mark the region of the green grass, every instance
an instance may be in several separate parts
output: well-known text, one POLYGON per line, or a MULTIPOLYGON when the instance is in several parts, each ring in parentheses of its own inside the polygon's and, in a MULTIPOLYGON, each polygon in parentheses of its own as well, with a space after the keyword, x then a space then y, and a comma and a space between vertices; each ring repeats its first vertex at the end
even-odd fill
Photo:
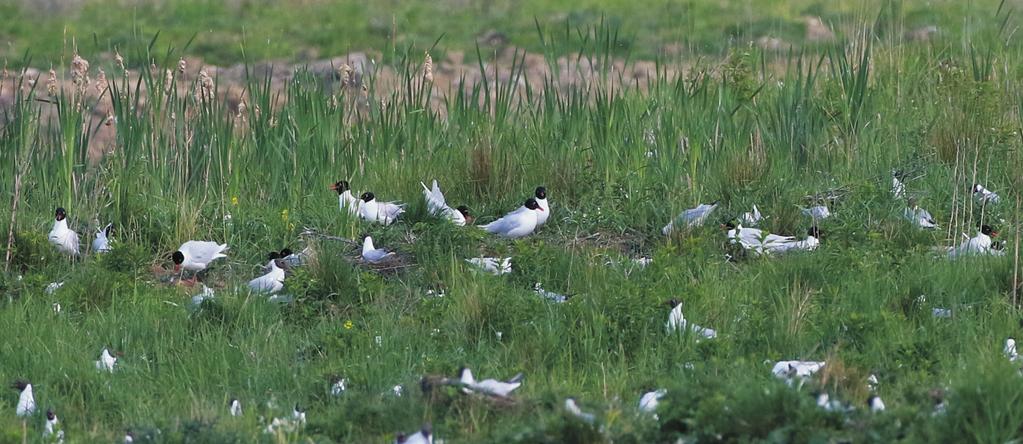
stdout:
MULTIPOLYGON (((1023 382, 1000 352, 1005 337, 1021 335, 1015 296, 1021 130, 1020 52, 1008 6, 964 5, 965 17, 984 17, 969 34, 925 44, 904 42, 900 37, 920 4, 910 1, 881 27, 800 53, 767 55, 740 45, 727 49, 724 62, 702 62, 679 79, 661 77, 640 89, 611 87, 605 82, 522 91, 513 78, 448 96, 441 110, 430 108, 418 70, 420 54, 441 32, 423 27, 425 38, 388 54, 405 81, 398 92, 369 87, 369 99, 300 73, 278 96, 263 78, 249 78, 244 121, 222 102, 161 95, 163 78, 142 74, 142 87, 109 69, 118 135, 111 153, 96 159, 87 154, 101 119, 79 110, 72 90, 48 98, 44 84, 22 83, 0 130, 3 208, 13 201, 19 179, 13 262, 2 276, 0 382, 24 377, 34 382, 40 408, 55 408, 72 442, 111 442, 131 428, 142 442, 386 442, 429 421, 444 442, 652 442, 703 441, 1006 442, 1022 434, 1023 382), (819 251, 780 258, 724 259, 729 250, 717 223, 759 205, 772 232, 801 235, 809 224, 797 211, 806 195, 840 189, 819 251), (549 189, 552 218, 535 236, 511 243, 427 217, 418 182, 438 178, 451 204, 467 204, 484 222, 516 207, 539 184, 549 189), (206 280, 217 287, 217 299, 196 310, 187 308, 194 291, 165 285, 150 270, 187 239, 211 239, 231 244, 230 258, 214 265, 206 280), (270 250, 314 247, 319 259, 290 276, 285 289, 297 302, 278 306, 244 289, 270 250), (464 364, 483 377, 526 376, 513 404, 499 405, 448 389, 420 392, 422 375, 452 375, 464 364), (55 206, 65 206, 85 245, 98 225, 116 223, 114 252, 73 262, 55 253, 45 241, 55 206), (391 228, 364 224, 341 214, 328 184, 343 178, 383 199, 409 202, 408 212, 391 228), (782 359, 829 360, 824 377, 810 382, 859 407, 848 417, 816 409, 810 389, 792 390, 770 375, 770 362, 782 359), (935 259, 931 247, 957 243, 981 221, 996 224, 1008 242, 1008 258, 935 259), (355 249, 340 241, 300 235, 305 228, 357 241, 371 233, 379 246, 396 249, 414 266, 382 273, 354 264, 355 249), (892 168, 910 172, 906 187, 943 225, 935 232, 918 231, 900 218, 904 205, 889 193, 892 168), (720 331, 716 341, 666 336, 664 300, 684 298, 688 319, 720 331), (723 204, 707 226, 661 237, 659 229, 681 210, 717 198, 723 204), (462 259, 482 254, 514 256, 514 274, 497 277, 474 272, 462 259), (309 425, 292 435, 263 435, 270 418, 286 416, 296 402, 308 410, 309 425), (656 421, 635 414, 640 394, 657 386, 670 390, 656 421), (1003 205, 981 209, 963 195, 976 180, 1001 193, 1003 205), (887 413, 865 413, 866 376, 877 374, 887 413), (124 353, 114 374, 98 373, 92 364, 104 346, 124 353), (562 413, 567 395, 599 417, 592 428, 562 413), (564 305, 547 304, 530 291, 534 282, 576 296, 564 305), (643 255, 655 258, 648 268, 631 272, 609 265, 643 255), (928 391, 946 389, 948 414, 934 416, 928 391), (348 378, 348 391, 341 398, 328 395, 333 375, 348 378), (240 398, 245 416, 230 418, 226 402, 240 398), (952 308, 951 319, 933 319, 932 307, 952 308), (55 280, 67 283, 50 296, 43 289, 55 280), (447 289, 444 298, 425 297, 438 285, 447 289)), ((521 37, 553 58, 571 47, 596 60, 612 57, 630 32, 650 38, 641 21, 614 25, 593 26, 587 43, 555 32, 521 37)), ((41 441, 42 415, 23 423, 14 417, 15 390, 0 396, 0 442, 41 441)), ((152 47, 133 39, 122 47, 130 67, 179 57, 164 42, 183 47, 188 36, 172 27, 152 47)), ((861 25, 874 24, 878 16, 845 5, 829 11, 861 25)), ((193 15, 193 29, 213 28, 214 13, 193 15)), ((765 6, 763 15, 792 13, 779 2, 765 6)), ((145 23, 157 14, 138 13, 141 30, 164 25, 145 23)), ((3 212, 0 233, 8 233, 10 213, 3 212)), ((457 13, 430 26, 461 21, 457 13)), ((456 26, 448 37, 466 43, 456 26)))

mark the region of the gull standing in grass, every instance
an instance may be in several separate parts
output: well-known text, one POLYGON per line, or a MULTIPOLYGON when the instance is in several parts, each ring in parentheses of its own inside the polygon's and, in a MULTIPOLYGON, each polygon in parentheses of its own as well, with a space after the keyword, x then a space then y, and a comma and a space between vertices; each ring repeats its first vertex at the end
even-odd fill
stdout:
POLYGON ((974 198, 981 203, 985 203, 998 204, 1000 201, 1000 196, 996 193, 990 190, 986 189, 982 184, 975 183, 972 189, 974 198))
POLYGON ((708 217, 718 207, 718 202, 716 201, 710 204, 701 204, 694 208, 688 209, 684 211, 672 221, 662 228, 662 234, 669 235, 674 231, 676 222, 682 223, 688 227, 695 227, 703 224, 708 217))
POLYGON ((423 425, 419 431, 411 435, 406 435, 403 433, 398 433, 394 442, 396 444, 433 444, 433 437, 431 429, 431 425, 428 423, 423 425))
POLYGON ((1010 362, 1016 362, 1020 360, 1020 357, 1017 351, 1016 345, 1016 341, 1011 337, 1006 339, 1004 347, 1003 352, 1006 356, 1010 362))
POLYGON ((242 415, 242 409, 240 401, 237 399, 231 399, 229 403, 229 414, 233 417, 237 417, 242 415))
POLYGON ((801 210, 804 215, 811 218, 815 221, 829 218, 832 214, 827 206, 822 205, 819 205, 808 208, 802 208, 801 210))
POLYGON ((868 397, 867 403, 872 413, 882 412, 886 409, 885 404, 879 396, 873 394, 868 397))
POLYGON ((104 348, 101 353, 99 360, 95 361, 95 366, 97 370, 113 372, 117 359, 117 358, 112 355, 107 348, 104 348))
POLYGON ((533 233, 537 226, 540 215, 544 211, 534 198, 529 198, 522 207, 507 214, 501 218, 488 224, 478 226, 489 233, 508 238, 515 239, 527 236, 533 233))
POLYGON ((565 295, 553 292, 543 289, 541 283, 534 283, 534 290, 537 294, 546 299, 552 302, 559 303, 563 303, 568 301, 572 297, 569 295, 565 295))
POLYGON ((791 360, 789 361, 779 361, 775 363, 772 369, 772 374, 777 378, 785 380, 787 384, 791 386, 798 380, 799 385, 822 369, 827 363, 823 361, 803 361, 791 360))
POLYGON ((52 410, 47 410, 46 415, 46 423, 44 427, 43 436, 45 438, 49 438, 49 442, 64 443, 64 431, 59 428, 59 422, 57 417, 52 410))
POLYGON ((909 200, 909 206, 904 211, 904 217, 918 227, 926 229, 933 229, 937 227, 937 225, 932 215, 925 209, 919 207, 913 198, 909 200))
POLYGON ((641 396, 638 407, 640 412, 652 414, 656 418, 656 412, 660 399, 667 395, 667 390, 663 389, 656 390, 650 391, 641 396))
POLYGON ((68 255, 75 256, 79 256, 79 235, 68 227, 66 211, 63 207, 58 207, 55 211, 55 220, 52 228, 48 236, 49 242, 55 246, 60 252, 68 255))
POLYGON ((896 170, 892 170, 892 183, 891 192, 894 197, 898 199, 905 197, 905 187, 903 183, 899 178, 900 173, 896 170))
POLYGON ((301 252, 297 253, 292 252, 289 248, 284 248, 279 253, 280 258, 291 268, 297 267, 303 265, 310 256, 312 251, 309 247, 305 247, 301 252))
POLYGON ((97 231, 92 244, 92 251, 95 253, 104 253, 110 251, 109 238, 113 224, 109 222, 105 227, 97 231))
POLYGON ((475 258, 466 259, 467 262, 486 272, 496 275, 508 274, 512 272, 512 258, 508 257, 500 259, 489 257, 481 257, 475 258))
POLYGON ((687 330, 691 331, 700 338, 712 339, 717 337, 717 331, 690 323, 685 318, 682 309, 682 302, 676 299, 666 302, 671 308, 666 326, 667 332, 672 333, 683 332, 687 330))
POLYGON ((985 224, 981 226, 981 230, 973 237, 966 240, 957 247, 948 247, 947 251, 950 258, 954 258, 962 256, 993 254, 997 254, 996 250, 992 250, 992 237, 996 237, 998 233, 991 227, 985 224))
POLYGON ((380 223, 386 226, 392 224, 404 211, 404 204, 396 202, 378 202, 373 192, 365 192, 360 196, 361 202, 358 209, 360 218, 367 221, 380 223))
POLYGON ((487 379, 480 381, 476 381, 471 371, 467 366, 460 369, 460 377, 459 382, 463 385, 462 389, 464 393, 471 393, 476 392, 486 394, 492 396, 504 398, 508 397, 511 393, 522 385, 523 374, 519 373, 507 381, 500 381, 493 379, 487 379))
POLYGON ((280 258, 274 258, 269 264, 271 268, 269 272, 263 275, 253 279, 248 282, 249 288, 254 292, 259 292, 271 294, 275 294, 283 289, 286 276, 285 268, 286 266, 280 258))
POLYGON ((395 253, 382 249, 375 248, 373 241, 370 235, 365 237, 362 250, 362 258, 370 263, 379 263, 395 256, 395 253))
POLYGON ((763 230, 752 228, 748 228, 728 222, 723 226, 729 230, 725 233, 731 243, 739 243, 743 248, 761 253, 764 251, 766 245, 792 242, 796 241, 796 237, 771 234, 763 230))
POLYGON ((33 415, 36 409, 36 404, 33 392, 32 384, 26 381, 19 381, 12 383, 12 388, 20 391, 19 397, 15 412, 18 417, 24 418, 33 415))
POLYGON ((339 180, 329 188, 337 192, 339 201, 339 207, 342 212, 347 212, 351 215, 358 215, 359 211, 359 200, 353 195, 348 182, 344 180, 339 180))
POLYGON ((426 202, 429 214, 436 217, 443 217, 458 226, 465 226, 470 218, 468 207, 463 205, 456 208, 449 207, 444 196, 439 186, 437 180, 433 180, 432 184, 432 188, 427 188, 426 184, 422 182, 424 198, 426 202))
MULTIPOLYGON (((172 254, 172 259, 175 266, 174 272, 179 273, 183 270, 191 271, 196 274, 206 269, 210 263, 218 259, 228 257, 223 253, 229 249, 228 244, 219 244, 209 241, 197 241, 191 240, 182 244, 177 251, 172 254)), ((197 276, 193 274, 193 281, 197 276)))
POLYGON ((566 412, 588 424, 592 424, 596 421, 596 417, 593 413, 583 412, 576 402, 574 398, 570 397, 565 399, 564 405, 566 412))

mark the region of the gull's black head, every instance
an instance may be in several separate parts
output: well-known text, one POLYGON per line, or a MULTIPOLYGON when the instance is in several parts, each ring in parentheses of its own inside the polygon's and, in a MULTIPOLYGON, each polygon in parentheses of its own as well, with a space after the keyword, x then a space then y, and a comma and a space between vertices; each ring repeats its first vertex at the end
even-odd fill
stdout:
POLYGON ((375 195, 371 192, 366 192, 362 194, 360 198, 365 202, 369 202, 375 199, 375 195))
POLYGON ((727 221, 726 222, 722 224, 722 228, 727 230, 731 230, 736 229, 737 226, 734 220, 735 219, 727 221))
POLYGON ((334 183, 330 188, 336 191, 339 195, 345 192, 350 190, 350 185, 346 180, 341 180, 334 183))
POLYGON ((30 383, 28 381, 22 380, 16 380, 11 384, 11 388, 21 391, 25 389, 30 383))
POLYGON ((280 258, 281 257, 282 257, 280 253, 273 251, 268 254, 268 260, 275 260, 280 258))
POLYGON ((52 421, 56 418, 55 413, 51 410, 53 409, 48 409, 46 412, 46 417, 48 421, 52 421))
POLYGON ((182 252, 180 251, 175 251, 172 255, 173 264, 180 265, 184 262, 184 256, 182 252))
POLYGON ((464 205, 460 205, 456 209, 462 216, 467 218, 470 217, 470 211, 468 207, 464 205))
POLYGON ((980 191, 981 186, 979 183, 975 183, 972 188, 972 192, 974 192, 975 193, 980 191))
POLYGON ((534 198, 530 198, 525 202, 524 206, 529 209, 543 211, 536 200, 534 198))
POLYGON ((991 226, 985 224, 981 226, 981 233, 992 237, 997 236, 998 232, 994 230, 991 226))
POLYGON ((545 187, 541 186, 540 186, 535 189, 535 198, 538 199, 545 199, 547 198, 546 189, 545 187))
POLYGON ((289 248, 285 248, 280 251, 280 256, 281 258, 285 258, 292 255, 294 253, 289 248))
POLYGON ((665 302, 666 305, 673 309, 677 306, 681 304, 681 303, 682 302, 677 299, 673 298, 665 302))
POLYGON ((820 239, 821 235, 821 232, 817 226, 812 226, 808 229, 807 234, 808 236, 820 239))
POLYGON ((56 221, 61 221, 65 219, 66 217, 66 212, 64 208, 62 207, 57 207, 55 211, 55 217, 56 221))
POLYGON ((106 226, 103 231, 105 236, 110 237, 111 234, 114 227, 112 223, 106 226))

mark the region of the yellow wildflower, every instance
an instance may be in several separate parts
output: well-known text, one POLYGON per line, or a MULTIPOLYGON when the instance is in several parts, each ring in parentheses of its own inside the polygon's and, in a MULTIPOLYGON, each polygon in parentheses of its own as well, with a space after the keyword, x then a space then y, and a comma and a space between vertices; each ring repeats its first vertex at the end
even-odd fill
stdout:
POLYGON ((353 323, 351 320, 347 320, 343 325, 345 329, 350 330, 354 327, 353 323))
POLYGON ((236 196, 232 196, 231 199, 231 203, 233 206, 237 206, 239 202, 238 197, 236 196))

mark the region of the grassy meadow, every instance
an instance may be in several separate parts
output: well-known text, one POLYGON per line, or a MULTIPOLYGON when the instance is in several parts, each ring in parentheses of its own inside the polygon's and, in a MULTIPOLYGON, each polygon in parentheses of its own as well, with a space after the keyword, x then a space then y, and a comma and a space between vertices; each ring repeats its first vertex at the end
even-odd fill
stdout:
POLYGON ((12 97, 0 122, 0 232, 9 258, 0 279, 0 382, 31 380, 40 412, 24 421, 14 415, 18 392, 7 388, 0 397, 0 442, 41 442, 45 409, 57 412, 69 442, 120 442, 128 429, 138 442, 389 442, 430 422, 439 443, 907 442, 1009 442, 1023 437, 1023 379, 1001 351, 1006 337, 1023 337, 1019 306, 1019 237, 1023 131, 1023 62, 1015 3, 904 1, 824 4, 715 2, 660 2, 687 11, 706 11, 707 20, 616 1, 470 3, 452 15, 418 3, 309 2, 304 9, 251 1, 247 32, 291 32, 266 21, 285 8, 297 38, 242 43, 217 41, 242 26, 212 2, 185 1, 104 11, 102 1, 68 13, 67 34, 30 35, 23 27, 54 24, 12 4, 0 35, 14 36, 0 89, 12 97), (475 49, 473 19, 504 29, 513 43, 555 60, 566 53, 595 64, 605 74, 567 87, 552 78, 533 89, 522 66, 431 100, 436 91, 422 73, 425 50, 475 49), (245 78, 244 107, 230 106, 217 95, 217 83, 175 78, 178 58, 197 54, 219 63, 284 57, 310 44, 328 55, 366 47, 379 51, 398 74, 397 88, 386 88, 369 75, 356 84, 327 81, 300 70, 282 90, 255 72, 245 78), (719 225, 757 205, 766 217, 763 229, 802 237, 811 223, 799 210, 819 194, 835 195, 818 250, 770 258, 747 256, 729 245, 719 225), (437 178, 451 205, 467 205, 481 223, 520 206, 537 185, 547 186, 551 219, 532 236, 512 242, 428 216, 420 184, 437 178), (229 258, 214 263, 205 278, 216 298, 192 307, 197 288, 168 284, 157 270, 170 267, 169 254, 190 238, 228 243, 229 258), (800 15, 827 16, 836 39, 774 52, 711 32, 713 25, 741 19, 739 35, 762 36, 759 26, 798 43, 800 15), (343 179, 383 200, 404 200, 408 209, 392 227, 362 222, 340 210, 330 184, 343 179), (464 395, 449 387, 420 390, 423 375, 454 375, 465 364, 480 378, 526 377, 510 403, 464 395), (286 247, 316 253, 284 281, 291 303, 274 303, 246 289, 273 251, 286 247), (113 251, 71 260, 46 241, 57 206, 64 206, 86 252, 98 227, 113 222, 113 251), (73 67, 67 43, 73 33, 85 59, 117 47, 127 68, 95 61, 88 83, 71 74, 50 93, 45 68, 36 80, 19 67, 73 67), (1007 255, 949 260, 932 251, 974 234, 980 223, 996 226, 1007 255), (771 375, 775 360, 827 360, 826 368, 799 390, 771 375), (907 193, 935 216, 939 229, 923 231, 901 218, 907 203, 891 193, 892 169, 902 172, 907 193), (687 319, 719 331, 713 340, 664 333, 670 298, 684 299, 687 319), (682 210, 717 200, 722 204, 705 225, 663 236, 660 229, 682 210), (400 268, 361 265, 357 246, 365 235, 402 256, 400 268), (659 74, 640 84, 617 78, 612 61, 657 60, 659 74), (513 272, 499 277, 477 271, 463 259, 482 256, 513 257, 513 272), (406 14, 410 37, 393 39, 366 17, 406 14), (272 418, 289 416, 296 403, 309 415, 304 428, 263 433, 272 418), (872 414, 866 407, 868 374, 876 374, 887 411, 872 414), (636 410, 641 393, 667 388, 655 419, 636 410), (815 406, 816 389, 856 407, 849 413, 829 412, 815 406), (969 197, 976 181, 1001 194, 1001 204, 982 206, 969 197), (99 372, 93 364, 104 347, 122 353, 113 373, 99 372), (591 425, 565 413, 563 400, 570 395, 597 418, 591 425), (905 33, 932 22, 943 31, 928 41, 911 41, 905 33), (532 290, 538 281, 547 290, 575 295, 563 305, 545 301, 532 290), (322 20, 360 23, 348 34, 305 24, 322 20), (92 137, 113 125, 113 144, 97 154, 92 137), (108 83, 101 97, 80 92, 93 86, 101 65, 108 83), (577 25, 547 18, 565 10, 586 12, 577 25), (655 48, 675 40, 690 49, 673 56, 655 48), (109 118, 89 112, 98 100, 112 104, 109 118), (231 417, 227 405, 232 397, 241 401, 244 415, 231 417), (147 7, 194 12, 193 16, 160 15, 147 7), (944 392, 945 413, 934 413, 936 391, 944 392), (347 381, 343 394, 330 394, 337 377, 347 381), (932 317, 933 308, 952 309, 950 318, 932 317), (169 82, 187 92, 167 94, 169 82))

